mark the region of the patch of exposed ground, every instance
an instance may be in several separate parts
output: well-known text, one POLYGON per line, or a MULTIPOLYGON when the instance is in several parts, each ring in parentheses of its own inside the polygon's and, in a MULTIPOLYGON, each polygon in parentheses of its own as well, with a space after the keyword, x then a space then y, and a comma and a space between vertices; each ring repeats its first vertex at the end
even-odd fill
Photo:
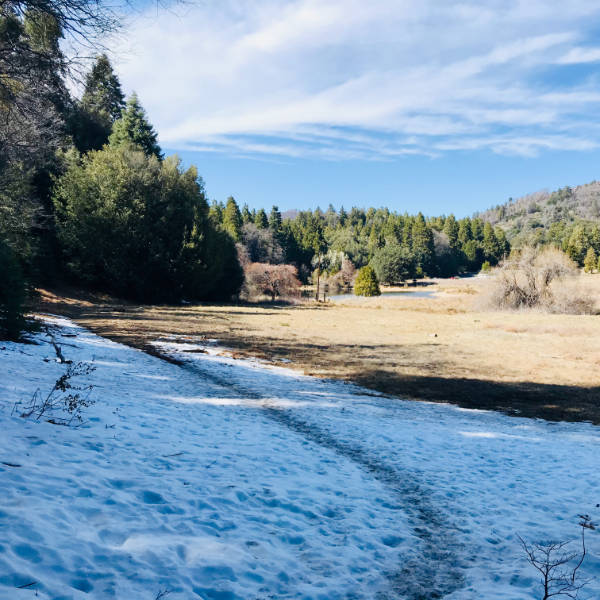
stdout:
MULTIPOLYGON (((360 302, 321 304, 312 303, 293 306, 264 304, 252 305, 137 306, 104 297, 84 296, 80 294, 42 292, 39 310, 66 315, 100 335, 155 353, 152 341, 174 335, 186 336, 195 341, 213 339, 242 356, 252 356, 275 362, 290 362, 292 366, 312 375, 349 380, 386 394, 438 402, 451 402, 464 407, 500 410, 512 414, 558 420, 600 422, 600 316, 551 315, 533 312, 487 312, 476 308, 484 280, 443 281, 434 286, 436 297, 419 299, 409 297, 368 299, 360 302)), ((586 283, 600 298, 600 276, 590 276, 586 283)))

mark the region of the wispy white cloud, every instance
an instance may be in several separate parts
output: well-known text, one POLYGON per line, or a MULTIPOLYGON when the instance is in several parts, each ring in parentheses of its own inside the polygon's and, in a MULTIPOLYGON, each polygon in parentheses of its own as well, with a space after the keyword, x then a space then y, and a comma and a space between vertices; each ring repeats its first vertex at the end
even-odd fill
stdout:
POLYGON ((576 47, 571 49, 564 55, 558 58, 557 64, 564 64, 562 65, 574 64, 598 62, 600 61, 600 48, 596 47, 590 47, 586 48, 576 47))
POLYGON ((166 12, 133 21, 126 40, 117 53, 117 66, 125 87, 138 92, 158 130, 162 144, 175 150, 192 147, 205 151, 250 155, 308 156, 329 159, 365 158, 386 159, 412 153, 431 155, 461 149, 489 149, 496 152, 529 155, 549 149, 585 150, 595 146, 599 134, 585 126, 600 107, 600 88, 593 77, 566 84, 552 74, 554 68, 600 60, 600 47, 586 47, 584 31, 600 14, 600 8, 587 1, 527 0, 445 0, 256 0, 245 2, 225 0, 192 6, 182 14, 166 12))

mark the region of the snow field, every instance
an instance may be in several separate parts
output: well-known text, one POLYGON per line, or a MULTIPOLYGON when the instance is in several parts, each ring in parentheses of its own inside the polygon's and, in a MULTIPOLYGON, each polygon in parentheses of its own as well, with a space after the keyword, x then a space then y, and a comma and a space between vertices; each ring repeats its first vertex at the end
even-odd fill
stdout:
MULTIPOLYGON (((77 430, 10 416, 15 401, 27 401, 36 389, 48 390, 63 371, 45 334, 37 336, 40 345, 0 344, 0 598, 93 598, 154 599, 160 590, 174 590, 168 598, 196 598, 225 600, 269 598, 342 599, 433 598, 436 590, 452 600, 539 598, 536 575, 525 562, 516 534, 531 542, 578 537, 577 515, 584 512, 599 520, 600 489, 598 485, 599 429, 587 424, 557 424, 447 406, 378 397, 351 385, 302 377, 292 371, 216 355, 185 352, 199 347, 185 343, 161 343, 162 350, 186 361, 183 368, 98 337, 64 320, 56 320, 57 338, 67 359, 93 362, 97 370, 89 376, 96 404, 85 411, 87 422, 77 430)), ((600 537, 591 532, 584 576, 600 575, 600 537)), ((586 588, 589 598, 600 597, 599 581, 586 588)))
POLYGON ((18 591, 14 588, 34 581, 40 598, 154 598, 160 589, 174 590, 172 598, 365 598, 389 586, 382 570, 396 568, 397 552, 387 539, 387 531, 409 534, 397 509, 386 506, 384 490, 357 467, 329 452, 316 452, 303 438, 274 423, 255 407, 224 396, 224 390, 170 364, 66 325, 63 331, 79 333, 77 338, 64 338, 64 355, 74 360, 93 360, 97 369, 91 378, 97 403, 85 412, 89 422, 78 430, 9 416, 14 401, 30 397, 36 388, 48 389, 65 368, 52 360, 54 351, 50 343, 24 347, 6 344, 1 356, 2 371, 0 460, 21 467, 0 466, 2 497, 0 508, 0 598, 32 598, 32 589, 18 591))

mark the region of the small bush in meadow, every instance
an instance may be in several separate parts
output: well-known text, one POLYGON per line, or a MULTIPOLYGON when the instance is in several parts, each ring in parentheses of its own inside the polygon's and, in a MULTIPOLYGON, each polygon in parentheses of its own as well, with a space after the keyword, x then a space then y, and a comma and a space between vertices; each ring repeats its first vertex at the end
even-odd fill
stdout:
POLYGON ((554 248, 536 248, 526 247, 512 255, 510 259, 502 264, 497 270, 486 300, 489 307, 497 309, 539 309, 546 312, 572 314, 591 314, 595 312, 593 299, 587 295, 578 291, 573 284, 579 273, 577 266, 564 252, 554 248))
POLYGON ((491 271, 491 266, 490 262, 486 260, 487 261, 484 261, 481 267, 481 273, 485 274, 489 274, 491 271))
POLYGON ((354 294, 358 296, 365 296, 369 297, 374 296, 379 296, 381 293, 375 272, 371 266, 365 266, 359 270, 359 271, 354 284, 354 294))

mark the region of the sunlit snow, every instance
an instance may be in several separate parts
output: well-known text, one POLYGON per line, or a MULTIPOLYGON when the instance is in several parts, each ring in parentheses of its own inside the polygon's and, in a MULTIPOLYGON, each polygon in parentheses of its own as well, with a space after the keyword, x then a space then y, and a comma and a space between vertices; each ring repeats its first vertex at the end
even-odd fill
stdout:
MULTIPOLYGON (((240 600, 276 598, 333 599, 367 598, 540 599, 538 578, 525 559, 516 534, 532 542, 578 538, 578 514, 587 513, 598 522, 600 429, 588 424, 551 423, 447 406, 390 399, 350 385, 300 376, 291 370, 220 356, 217 350, 190 354, 191 344, 161 343, 161 349, 186 362, 181 367, 96 336, 61 318, 53 322, 65 356, 74 361, 92 361, 97 369, 88 377, 96 403, 85 411, 86 423, 77 429, 24 419, 12 414, 15 402, 27 402, 36 390, 48 391, 66 368, 55 360, 54 346, 43 332, 35 337, 39 345, 0 343, 0 599, 154 599, 160 591, 171 590, 170 599, 240 600)), ((584 576, 600 575, 600 534, 589 534, 589 554, 582 568, 584 576)), ((594 580, 586 589, 588 598, 600 596, 600 583, 594 580)))

